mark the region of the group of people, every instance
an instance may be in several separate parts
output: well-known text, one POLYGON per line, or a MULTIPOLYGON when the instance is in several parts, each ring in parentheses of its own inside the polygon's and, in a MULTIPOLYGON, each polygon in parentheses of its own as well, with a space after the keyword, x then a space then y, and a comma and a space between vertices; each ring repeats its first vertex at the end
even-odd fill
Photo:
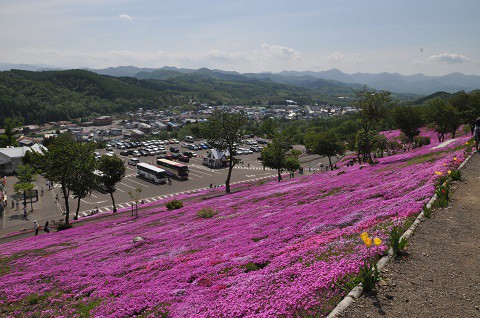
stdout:
MULTIPOLYGON (((34 235, 37 236, 40 229, 40 226, 36 220, 33 221, 34 231, 35 231, 34 235)), ((49 222, 50 221, 46 221, 46 222, 43 228, 44 232, 49 233, 50 233, 49 222)))

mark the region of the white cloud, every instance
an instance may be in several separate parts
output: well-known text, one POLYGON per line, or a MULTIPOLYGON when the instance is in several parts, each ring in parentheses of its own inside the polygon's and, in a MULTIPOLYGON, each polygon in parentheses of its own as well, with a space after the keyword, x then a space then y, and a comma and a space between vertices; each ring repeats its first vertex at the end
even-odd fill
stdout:
POLYGON ((346 56, 346 55, 339 52, 334 52, 332 53, 326 57, 326 59, 328 62, 335 63, 343 63, 350 59, 346 56))
POLYGON ((301 54, 297 51, 291 48, 283 46, 276 45, 272 45, 265 43, 261 44, 261 49, 260 54, 262 58, 265 58, 270 59, 270 58, 286 60, 298 60, 301 58, 301 54))
POLYGON ((126 20, 131 21, 132 19, 129 15, 123 14, 121 14, 117 17, 122 20, 126 20))
POLYGON ((427 58, 427 59, 423 61, 419 60, 415 60, 413 63, 417 65, 420 64, 430 64, 434 63, 447 64, 456 64, 475 63, 473 60, 465 56, 460 54, 448 53, 441 53, 443 54, 433 55, 427 58))

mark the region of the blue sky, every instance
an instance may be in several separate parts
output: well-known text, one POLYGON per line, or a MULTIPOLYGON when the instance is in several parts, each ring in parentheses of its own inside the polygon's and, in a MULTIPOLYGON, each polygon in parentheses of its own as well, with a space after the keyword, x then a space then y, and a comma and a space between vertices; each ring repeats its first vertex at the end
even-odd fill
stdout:
POLYGON ((478 40, 480 0, 440 1, 415 1, 291 0, 287 1, 255 0, 230 1, 204 0, 131 0, 0 0, 0 62, 11 63, 42 64, 69 68, 80 67, 101 68, 124 65, 158 68, 164 66, 195 68, 205 67, 243 72, 302 70, 322 71, 336 68, 347 73, 364 72, 374 73, 395 72, 406 75, 420 73, 431 75, 442 75, 453 72, 480 75, 480 44, 478 40))

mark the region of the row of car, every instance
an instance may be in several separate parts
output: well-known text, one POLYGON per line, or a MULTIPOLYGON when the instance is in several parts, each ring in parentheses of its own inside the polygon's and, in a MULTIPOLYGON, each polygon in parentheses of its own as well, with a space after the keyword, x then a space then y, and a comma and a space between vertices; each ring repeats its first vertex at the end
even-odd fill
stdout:
POLYGON ((128 149, 142 147, 156 146, 160 146, 170 144, 179 144, 179 141, 176 139, 170 139, 168 140, 160 140, 140 141, 136 142, 132 141, 129 142, 125 141, 112 140, 107 143, 106 146, 106 150, 109 151, 113 150, 113 148, 122 149, 128 149))
POLYGON ((197 150, 208 149, 211 147, 206 143, 194 144, 184 143, 180 146, 183 148, 186 148, 190 150, 197 150))

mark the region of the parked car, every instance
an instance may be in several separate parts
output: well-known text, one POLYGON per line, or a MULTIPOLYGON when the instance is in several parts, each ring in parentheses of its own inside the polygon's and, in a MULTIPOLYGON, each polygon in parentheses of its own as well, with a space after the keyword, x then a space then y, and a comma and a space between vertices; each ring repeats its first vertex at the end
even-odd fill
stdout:
POLYGON ((165 158, 166 159, 172 160, 173 158, 173 154, 170 153, 166 155, 165 158))
POLYGON ((179 149, 175 147, 170 147, 170 152, 175 153, 179 153, 179 149))
POLYGON ((137 158, 132 158, 128 160, 128 164, 131 165, 135 166, 139 163, 139 159, 137 158))
POLYGON ((133 152, 133 156, 138 157, 142 156, 141 155, 141 154, 138 150, 134 150, 133 152))
POLYGON ((178 160, 184 162, 189 162, 190 160, 190 158, 186 156, 182 155, 180 155, 179 157, 178 155, 178 160))

